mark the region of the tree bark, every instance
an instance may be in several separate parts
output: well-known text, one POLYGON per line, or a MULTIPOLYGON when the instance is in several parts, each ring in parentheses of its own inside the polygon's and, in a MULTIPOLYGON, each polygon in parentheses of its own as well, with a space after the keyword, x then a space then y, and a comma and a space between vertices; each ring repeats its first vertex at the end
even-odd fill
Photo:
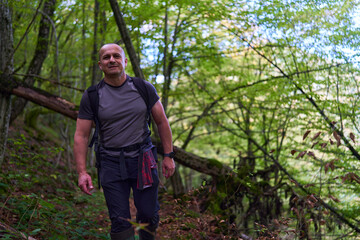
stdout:
MULTIPOLYGON (((51 30, 51 19, 53 18, 55 7, 56 0, 45 0, 42 11, 42 16, 40 22, 39 30, 38 35, 34 56, 28 68, 27 75, 40 75, 41 70, 43 63, 46 59, 49 45, 50 34, 51 30)), ((27 102, 25 98, 18 98, 14 101, 11 113, 10 122, 15 121, 16 117, 20 115, 25 107, 27 102)), ((35 80, 33 77, 25 77, 24 81, 27 85, 32 86, 35 80)))
POLYGON ((109 0, 112 9, 114 14, 115 19, 123 41, 124 41, 127 52, 130 59, 135 76, 144 79, 144 76, 142 71, 140 67, 139 60, 137 57, 136 52, 133 45, 127 28, 118 4, 116 0, 109 0))
POLYGON ((1 167, 4 157, 4 156, 7 140, 9 123, 10 119, 11 109, 11 96, 7 94, 0 93, 0 165, 1 167))
POLYGON ((92 84, 90 85, 94 85, 97 83, 96 82, 100 80, 102 74, 97 63, 98 61, 98 33, 97 35, 98 29, 98 27, 100 8, 99 4, 100 5, 98 0, 95 0, 94 5, 95 3, 94 10, 94 30, 93 43, 92 62, 93 62, 92 69, 92 84))
MULTIPOLYGON (((0 53, 1 51, 0 60, 0 73, 1 75, 0 82, 8 80, 7 81, 11 82, 11 75, 10 75, 13 71, 13 34, 11 13, 9 7, 7 0, 0 0, 0 53)), ((0 94, 0 165, 2 164, 4 157, 7 139, 8 130, 11 111, 11 96, 8 92, 4 92, 2 87, 1 89, 0 94)))
POLYGON ((167 77, 167 61, 168 43, 168 7, 166 4, 165 13, 164 25, 165 23, 164 30, 164 44, 163 63, 163 71, 164 81, 162 95, 162 103, 165 111, 166 113, 168 102, 168 93, 167 84, 166 84, 168 80, 167 77))
POLYGON ((20 86, 12 89, 12 94, 18 96, 35 103, 42 106, 59 113, 76 121, 78 113, 76 105, 64 99, 46 92, 42 90, 35 88, 31 88, 20 86))

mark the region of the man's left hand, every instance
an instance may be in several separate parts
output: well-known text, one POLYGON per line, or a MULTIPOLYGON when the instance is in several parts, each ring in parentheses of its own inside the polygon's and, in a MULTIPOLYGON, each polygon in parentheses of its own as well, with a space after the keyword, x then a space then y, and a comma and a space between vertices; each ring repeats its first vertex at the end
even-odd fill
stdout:
POLYGON ((164 174, 165 178, 169 178, 170 177, 174 174, 175 170, 175 163, 173 159, 169 157, 164 157, 162 165, 162 168, 163 176, 164 174))

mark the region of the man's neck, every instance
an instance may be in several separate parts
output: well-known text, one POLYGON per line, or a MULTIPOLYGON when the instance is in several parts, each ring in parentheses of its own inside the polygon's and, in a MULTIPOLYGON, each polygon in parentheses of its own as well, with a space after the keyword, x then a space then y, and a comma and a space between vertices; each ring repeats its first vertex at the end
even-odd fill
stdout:
POLYGON ((119 76, 118 75, 114 76, 108 75, 104 77, 104 81, 108 84, 112 86, 120 86, 125 82, 127 77, 125 73, 119 76))

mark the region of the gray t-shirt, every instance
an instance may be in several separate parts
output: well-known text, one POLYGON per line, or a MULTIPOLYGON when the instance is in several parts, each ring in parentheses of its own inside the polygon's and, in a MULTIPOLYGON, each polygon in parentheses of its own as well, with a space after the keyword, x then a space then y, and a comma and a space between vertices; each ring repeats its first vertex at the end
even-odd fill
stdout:
MULTIPOLYGON (((101 145, 110 148, 116 148, 128 146, 136 143, 140 143, 149 135, 150 131, 147 124, 147 108, 145 102, 137 90, 131 78, 128 75, 126 81, 121 86, 115 87, 105 83, 98 91, 99 97, 99 103, 98 116, 101 128, 99 133, 101 145)), ((85 91, 81 101, 78 117, 81 119, 93 120, 94 114, 91 108, 88 93, 85 91)), ((150 106, 152 107, 159 99, 155 88, 149 82, 145 81, 146 86, 150 91, 150 106)))

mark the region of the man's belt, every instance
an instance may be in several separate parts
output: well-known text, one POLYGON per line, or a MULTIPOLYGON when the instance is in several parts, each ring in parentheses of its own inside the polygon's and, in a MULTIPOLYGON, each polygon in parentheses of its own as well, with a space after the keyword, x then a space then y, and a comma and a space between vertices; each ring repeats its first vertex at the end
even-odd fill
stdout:
POLYGON ((118 148, 116 147, 109 147, 101 146, 105 149, 111 151, 116 151, 120 152, 124 151, 125 152, 129 152, 139 150, 142 146, 151 142, 151 139, 149 135, 143 142, 139 143, 137 143, 123 147, 118 148))

